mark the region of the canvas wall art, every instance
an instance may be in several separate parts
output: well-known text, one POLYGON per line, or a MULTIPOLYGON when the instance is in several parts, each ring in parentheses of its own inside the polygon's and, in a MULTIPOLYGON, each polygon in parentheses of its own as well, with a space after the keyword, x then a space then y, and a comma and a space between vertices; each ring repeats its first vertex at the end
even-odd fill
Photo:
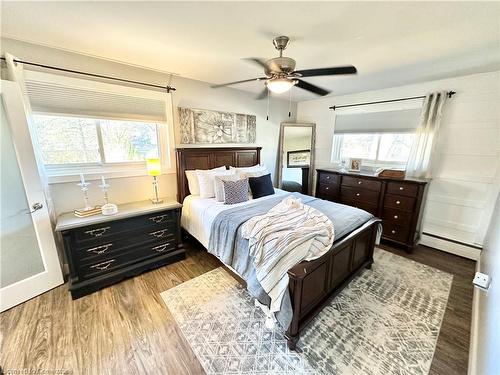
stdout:
POLYGON ((214 144, 237 143, 256 143, 256 116, 229 112, 224 112, 200 109, 179 108, 181 144, 214 144))

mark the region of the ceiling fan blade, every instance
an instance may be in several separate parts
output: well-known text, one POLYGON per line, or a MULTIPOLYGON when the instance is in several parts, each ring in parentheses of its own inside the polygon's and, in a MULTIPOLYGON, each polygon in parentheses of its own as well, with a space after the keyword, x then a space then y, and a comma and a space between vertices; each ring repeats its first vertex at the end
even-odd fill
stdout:
POLYGON ((211 88, 216 88, 223 87, 236 84, 248 82, 255 81, 259 81, 267 79, 267 77, 258 77, 260 78, 255 78, 244 80, 237 81, 221 84, 211 85, 211 88))
POLYGON ((296 86, 303 89, 314 93, 318 95, 323 96, 328 94, 331 92, 312 84, 299 79, 295 79, 299 82, 296 85, 296 86))
POLYGON ((268 94, 268 90, 266 86, 255 98, 255 100, 261 100, 266 98, 268 94))
POLYGON ((252 57, 250 58, 245 58, 243 59, 254 63, 265 69, 267 69, 266 61, 264 59, 252 57))
POLYGON ((358 70, 353 66, 340 66, 338 67, 323 68, 315 69, 300 70, 293 72, 299 74, 303 77, 333 75, 356 74, 358 70))

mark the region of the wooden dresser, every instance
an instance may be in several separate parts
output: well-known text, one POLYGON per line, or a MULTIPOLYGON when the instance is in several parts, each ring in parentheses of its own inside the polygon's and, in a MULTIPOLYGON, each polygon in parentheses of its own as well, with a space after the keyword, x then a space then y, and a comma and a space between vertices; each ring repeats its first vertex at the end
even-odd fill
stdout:
POLYGON ((185 258, 185 253, 180 243, 180 211, 181 205, 175 201, 166 201, 155 206, 149 201, 142 201, 118 206, 119 212, 115 215, 109 216, 97 215, 84 218, 77 218, 71 213, 64 214, 58 217, 56 231, 61 232, 64 244, 65 253, 69 266, 69 289, 74 300, 125 278, 137 275, 147 270, 180 260, 185 258))
POLYGON ((316 197, 360 208, 369 212, 383 220, 383 239, 404 246, 407 251, 411 251, 418 240, 419 229, 421 222, 422 203, 426 192, 427 180, 419 179, 399 179, 381 178, 371 175, 360 173, 342 173, 338 171, 325 169, 317 169, 316 197))

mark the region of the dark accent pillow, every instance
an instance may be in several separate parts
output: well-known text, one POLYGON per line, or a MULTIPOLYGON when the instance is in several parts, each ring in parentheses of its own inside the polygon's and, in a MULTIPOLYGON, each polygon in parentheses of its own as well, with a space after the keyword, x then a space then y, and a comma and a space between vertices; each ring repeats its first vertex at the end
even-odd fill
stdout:
POLYGON ((271 173, 258 177, 249 177, 249 183, 253 198, 255 199, 266 196, 275 194, 274 188, 271 179, 271 173))
POLYGON ((234 204, 243 202, 248 201, 248 189, 249 191, 248 179, 244 178, 246 179, 242 179, 235 181, 229 181, 223 180, 224 192, 224 204, 234 204))

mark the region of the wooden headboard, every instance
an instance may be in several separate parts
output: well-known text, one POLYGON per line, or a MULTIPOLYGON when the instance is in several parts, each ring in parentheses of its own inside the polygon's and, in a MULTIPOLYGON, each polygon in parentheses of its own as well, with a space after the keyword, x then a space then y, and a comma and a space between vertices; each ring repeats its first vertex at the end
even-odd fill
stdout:
POLYGON ((204 169, 210 169, 222 166, 246 167, 252 166, 260 163, 260 155, 261 147, 229 147, 225 148, 176 148, 177 172, 177 182, 178 190, 177 197, 179 202, 182 203, 185 197, 190 194, 187 179, 185 173, 186 170, 204 169))

